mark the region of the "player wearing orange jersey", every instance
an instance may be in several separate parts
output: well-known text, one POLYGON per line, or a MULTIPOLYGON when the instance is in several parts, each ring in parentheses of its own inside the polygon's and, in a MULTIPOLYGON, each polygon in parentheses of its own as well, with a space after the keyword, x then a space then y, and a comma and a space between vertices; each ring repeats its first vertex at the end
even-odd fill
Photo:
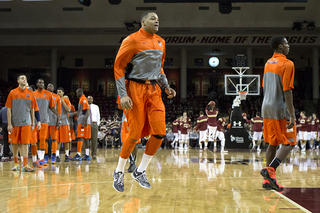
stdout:
POLYGON ((15 171, 20 171, 20 166, 18 160, 18 150, 20 145, 21 151, 21 155, 23 158, 23 166, 22 171, 27 172, 31 172, 35 169, 28 167, 28 145, 31 141, 31 133, 34 128, 35 121, 34 116, 34 110, 36 106, 36 102, 32 91, 26 88, 27 81, 27 77, 24 75, 20 75, 17 79, 19 86, 15 89, 11 90, 7 98, 6 104, 7 110, 9 141, 12 145, 14 161, 15 164, 12 170, 15 171))
MULTIPOLYGON (((52 155, 51 160, 52 164, 54 164, 57 162, 55 161, 60 162, 59 153, 59 152, 60 146, 58 150, 57 149, 58 144, 57 143, 58 137, 58 133, 61 126, 61 122, 58 121, 58 117, 53 113, 50 110, 49 112, 49 118, 50 122, 49 123, 48 136, 49 134, 52 141, 52 155)), ((49 83, 47 86, 47 90, 52 93, 52 97, 55 104, 55 108, 60 115, 61 115, 61 103, 60 96, 54 93, 53 94, 54 89, 54 85, 49 83)))
POLYGON ((269 143, 269 144, 266 154, 266 167, 260 171, 261 175, 266 179, 263 183, 263 188, 271 188, 279 191, 283 191, 283 187, 279 185, 275 176, 275 172, 277 168, 290 152, 296 144, 296 130, 292 91, 294 87, 293 85, 294 79, 294 63, 285 57, 289 52, 289 45, 287 39, 283 36, 274 36, 271 40, 270 44, 274 52, 273 57, 268 60, 265 66, 263 83, 264 95, 262 106, 262 110, 263 123, 265 142, 269 143), (277 146, 282 144, 281 148, 277 152, 277 146))
MULTIPOLYGON (((72 141, 75 140, 75 133, 74 129, 76 124, 77 118, 77 111, 76 113, 75 109, 73 105, 71 105, 71 110, 68 114, 70 123, 70 129, 71 137, 72 141)), ((67 96, 63 96, 67 99, 69 99, 69 97, 67 96)))
POLYGON ((119 159, 118 165, 113 174, 114 179, 113 184, 114 189, 119 192, 124 192, 124 186, 123 182, 124 168, 126 162, 135 146, 138 139, 151 135, 147 145, 139 167, 132 173, 132 177, 144 188, 151 188, 146 176, 145 171, 153 156, 161 145, 162 141, 166 134, 165 113, 165 108, 161 98, 161 87, 168 94, 168 98, 174 97, 176 93, 168 84, 167 79, 162 68, 165 58, 165 41, 159 36, 155 34, 158 30, 159 26, 159 19, 156 13, 152 12, 146 12, 141 17, 141 24, 142 28, 137 32, 130 35, 124 39, 116 57, 114 68, 114 72, 116 84, 120 100, 121 107, 128 111, 128 121, 129 131, 127 139, 124 141, 119 159))
POLYGON ((59 137, 58 144, 58 148, 57 153, 59 156, 59 151, 61 143, 64 143, 65 151, 65 162, 68 162, 69 160, 69 152, 71 149, 71 141, 70 124, 68 114, 71 110, 71 105, 69 99, 65 98, 64 95, 64 90, 61 86, 57 89, 57 93, 60 97, 61 103, 61 127, 59 130, 58 139, 59 137))
POLYGON ((87 160, 91 160, 90 156, 89 155, 89 139, 91 138, 91 134, 90 119, 89 120, 90 112, 90 108, 87 99, 83 93, 83 91, 81 88, 77 89, 76 94, 79 99, 78 110, 77 114, 78 118, 77 137, 78 138, 77 149, 77 154, 70 160, 75 161, 80 161, 82 160, 81 155, 82 145, 84 140, 85 145, 86 153, 85 157, 82 159, 87 160))
POLYGON ((52 93, 47 90, 44 89, 45 85, 44 80, 40 78, 40 79, 37 80, 37 89, 34 93, 39 109, 40 116, 41 120, 41 128, 37 133, 37 138, 39 143, 39 147, 40 149, 38 152, 40 160, 40 165, 44 163, 48 163, 49 158, 48 155, 48 132, 50 119, 49 114, 49 110, 50 110, 58 117, 58 121, 56 122, 59 122, 61 118, 60 115, 54 107, 55 107, 54 99, 52 97, 52 93))

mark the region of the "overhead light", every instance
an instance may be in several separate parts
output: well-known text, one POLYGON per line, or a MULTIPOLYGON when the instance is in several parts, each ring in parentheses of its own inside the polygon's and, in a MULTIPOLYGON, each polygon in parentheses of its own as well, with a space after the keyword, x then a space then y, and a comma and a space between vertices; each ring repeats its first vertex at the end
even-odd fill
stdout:
POLYGON ((315 22, 310 22, 307 26, 307 28, 309 31, 313 31, 315 28, 315 22))
POLYGON ((89 7, 91 4, 91 0, 78 0, 79 3, 85 6, 89 7))
POLYGON ((294 22, 293 25, 292 30, 294 30, 301 31, 302 27, 302 23, 298 22, 294 22))
POLYGON ((231 2, 219 2, 219 12, 222 14, 230 14, 232 11, 232 6, 231 2))
POLYGON ((109 3, 112 5, 119 5, 121 2, 121 0, 109 0, 109 3))

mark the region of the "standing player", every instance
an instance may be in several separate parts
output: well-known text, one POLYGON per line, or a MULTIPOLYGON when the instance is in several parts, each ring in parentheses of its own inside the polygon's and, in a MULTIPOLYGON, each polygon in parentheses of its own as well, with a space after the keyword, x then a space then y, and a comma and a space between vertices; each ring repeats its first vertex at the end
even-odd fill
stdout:
POLYGON ((259 172, 264 178, 263 188, 271 188, 279 191, 284 189, 279 185, 275 176, 275 172, 277 168, 295 146, 296 142, 296 132, 295 119, 292 90, 293 90, 294 74, 294 63, 285 57, 289 52, 289 45, 287 39, 283 36, 274 36, 271 40, 270 44, 274 52, 273 57, 268 60, 265 66, 263 83, 264 95, 262 106, 262 112, 265 142, 270 143, 266 152, 266 167, 259 172), (283 144, 279 150, 277 152, 277 146, 283 144))
POLYGON ((27 80, 26 75, 20 75, 17 79, 19 87, 10 91, 6 102, 8 123, 9 141, 12 145, 13 154, 15 166, 11 169, 14 171, 20 171, 20 166, 18 160, 18 150, 20 145, 21 156, 23 159, 23 166, 22 171, 27 172, 33 172, 35 169, 28 167, 28 145, 31 140, 31 133, 34 128, 35 121, 34 118, 34 111, 36 104, 33 92, 26 88, 27 80))
MULTIPOLYGON (((215 103, 214 101, 210 101, 206 107, 205 110, 206 114, 208 118, 208 125, 209 135, 208 140, 209 142, 213 142, 214 140, 214 151, 216 151, 216 142, 217 133, 216 135, 217 127, 217 116, 219 112, 217 108, 215 107, 215 103)), ((207 145, 204 147, 207 148, 207 145)))
POLYGON ((176 149, 179 143, 179 135, 178 131, 179 127, 179 117, 177 117, 177 119, 173 121, 172 126, 172 131, 174 135, 174 140, 171 144, 172 148, 176 147, 176 149))
MULTIPOLYGON (((75 139, 75 129, 77 121, 77 112, 76 112, 74 107, 71 103, 71 111, 68 113, 70 125, 70 128, 71 138, 73 142, 75 139)), ((68 96, 66 95, 65 94, 64 98, 69 100, 70 101, 68 96)))
POLYGON ((37 132, 37 134, 39 145, 40 150, 39 151, 39 155, 40 161, 44 159, 47 164, 49 158, 48 155, 48 137, 49 121, 50 123, 49 116, 49 110, 51 110, 58 118, 59 122, 61 118, 60 115, 54 107, 55 107, 55 105, 51 92, 48 91, 44 89, 45 85, 44 80, 40 78, 40 79, 37 80, 37 89, 34 93, 34 98, 35 96, 39 109, 39 111, 41 120, 41 127, 40 131, 37 132))
POLYGON ((62 143, 64 143, 65 151, 65 162, 68 162, 69 160, 69 152, 71 149, 71 139, 70 126, 68 114, 71 110, 71 105, 69 99, 65 98, 64 95, 64 89, 61 87, 60 86, 57 90, 57 94, 59 95, 61 102, 61 126, 59 130, 59 137, 58 144, 57 157, 59 157, 59 161, 60 161, 59 152, 61 144, 62 143))
POLYGON ((183 113, 183 117, 181 121, 181 138, 179 150, 186 149, 186 151, 189 147, 189 142, 188 144, 189 138, 189 133, 191 126, 191 119, 187 117, 187 113, 185 112, 183 113))
POLYGON ((301 144, 301 152, 305 152, 306 150, 306 143, 308 139, 308 131, 307 133, 308 127, 308 118, 306 117, 306 113, 305 111, 301 111, 300 114, 301 117, 299 119, 299 137, 301 144))
POLYGON ((225 131, 224 127, 225 127, 227 123, 226 122, 228 121, 229 117, 227 114, 226 116, 222 117, 219 118, 217 122, 217 127, 216 138, 220 138, 219 139, 221 143, 221 153, 226 153, 229 152, 225 150, 225 134, 224 136, 225 131))
POLYGON ((261 143, 263 128, 263 118, 260 117, 260 112, 257 112, 255 117, 250 120, 248 120, 246 116, 242 117, 248 122, 246 123, 253 123, 253 128, 252 126, 253 134, 253 145, 252 149, 254 150, 257 146, 257 152, 261 152, 261 151, 260 147, 261 143))
POLYGON ((89 118, 90 114, 90 108, 87 99, 83 93, 83 90, 80 88, 76 90, 76 94, 79 99, 78 110, 77 115, 78 119, 77 136, 78 140, 77 147, 77 153, 75 157, 70 159, 73 161, 80 161, 82 160, 81 156, 81 152, 83 143, 83 140, 85 143, 85 151, 86 153, 84 158, 82 159, 87 161, 91 160, 90 156, 89 155, 89 139, 91 139, 91 135, 90 120, 89 118))
POLYGON ((317 142, 319 139, 319 119, 318 119, 316 114, 314 112, 312 115, 311 130, 311 134, 312 148, 315 148, 317 144, 317 142))
POLYGON ((195 128, 195 130, 199 131, 199 142, 200 150, 202 150, 202 144, 205 143, 205 147, 207 147, 207 141, 206 143, 207 137, 207 124, 208 120, 207 116, 205 116, 203 111, 200 111, 200 115, 197 119, 197 124, 195 128))
MULTIPOLYGON (((49 111, 49 121, 50 119, 48 133, 49 134, 52 141, 52 156, 51 160, 52 164, 55 164, 57 162, 55 161, 60 162, 59 153, 59 148, 57 151, 57 147, 58 131, 59 131, 61 122, 59 122, 58 118, 53 112, 49 111)), ((47 86, 47 90, 52 93, 52 98, 54 102, 55 106, 54 107, 61 116, 61 103, 60 96, 54 93, 53 94, 54 89, 54 85, 50 83, 47 86)))
POLYGON ((129 134, 126 140, 124 141, 119 159, 118 165, 113 174, 113 186, 116 191, 124 192, 123 176, 124 174, 124 166, 138 139, 151 135, 151 136, 146 146, 144 155, 138 168, 132 173, 132 177, 144 188, 152 188, 147 180, 145 171, 153 156, 161 145, 162 141, 166 134, 165 113, 165 108, 161 98, 161 86, 169 96, 170 99, 176 95, 175 91, 169 87, 167 80, 162 67, 165 59, 165 41, 159 36, 155 34, 158 30, 159 26, 159 20, 157 14, 153 12, 146 12, 141 17, 141 22, 142 28, 137 32, 130 35, 124 39, 117 55, 114 67, 115 77, 118 92, 120 99, 121 107, 128 111, 128 116, 129 134), (128 69, 126 74, 125 69, 129 63, 132 70, 128 69), (127 76, 127 82, 125 82, 125 76, 127 76))

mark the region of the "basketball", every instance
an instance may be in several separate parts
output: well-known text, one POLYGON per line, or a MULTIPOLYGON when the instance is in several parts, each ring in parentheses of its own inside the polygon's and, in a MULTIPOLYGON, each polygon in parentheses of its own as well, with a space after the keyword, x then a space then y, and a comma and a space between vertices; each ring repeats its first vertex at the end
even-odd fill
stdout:
POLYGON ((242 113, 242 117, 246 117, 248 115, 246 113, 242 113))
POLYGON ((214 101, 210 101, 210 103, 209 104, 214 107, 215 106, 215 102, 214 101))

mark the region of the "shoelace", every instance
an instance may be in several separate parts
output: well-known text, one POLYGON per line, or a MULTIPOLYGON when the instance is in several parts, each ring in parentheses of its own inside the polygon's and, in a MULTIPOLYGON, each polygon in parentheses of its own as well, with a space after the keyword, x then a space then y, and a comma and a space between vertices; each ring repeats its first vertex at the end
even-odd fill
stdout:
POLYGON ((118 180, 118 184, 120 185, 124 185, 123 178, 124 174, 120 174, 118 180))

